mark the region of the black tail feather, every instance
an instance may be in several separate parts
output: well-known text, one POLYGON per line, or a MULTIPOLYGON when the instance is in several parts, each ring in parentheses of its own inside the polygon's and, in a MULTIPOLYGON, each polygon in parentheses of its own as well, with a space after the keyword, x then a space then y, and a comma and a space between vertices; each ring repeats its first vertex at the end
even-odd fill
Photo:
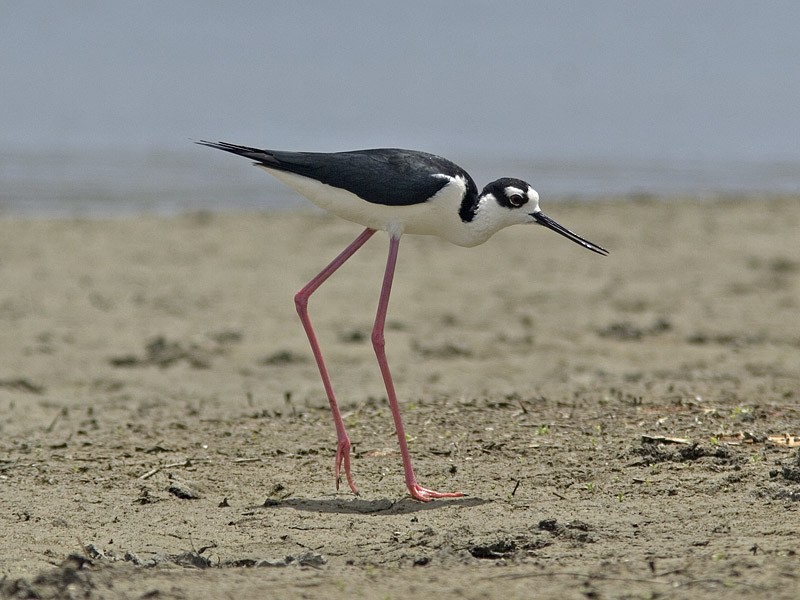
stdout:
POLYGON ((212 142, 204 140, 200 140, 194 143, 205 146, 221 150, 254 160, 257 164, 276 167, 277 163, 276 159, 271 151, 267 150, 244 146, 223 142, 212 142))

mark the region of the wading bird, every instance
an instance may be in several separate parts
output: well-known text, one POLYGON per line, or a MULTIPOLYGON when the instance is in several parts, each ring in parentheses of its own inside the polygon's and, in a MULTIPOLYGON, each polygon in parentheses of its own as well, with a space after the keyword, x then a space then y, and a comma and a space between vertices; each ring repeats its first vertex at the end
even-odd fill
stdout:
POLYGON ((424 488, 416 481, 393 382, 385 352, 384 328, 401 235, 406 234, 433 235, 465 248, 479 245, 503 228, 516 224, 539 224, 598 254, 607 255, 607 250, 579 236, 543 214, 539 207, 539 195, 527 182, 512 178, 502 178, 490 183, 479 193, 475 183, 466 171, 447 159, 419 151, 396 149, 376 149, 329 153, 296 152, 259 149, 221 142, 199 141, 200 144, 242 156, 249 159, 321 208, 365 227, 364 231, 295 296, 295 304, 312 349, 332 411, 338 439, 334 471, 338 490, 342 466, 351 492, 359 494, 350 471, 350 442, 307 308, 310 296, 379 229, 389 234, 389 251, 371 339, 386 389, 402 457, 406 485, 412 497, 421 501, 464 496, 462 492, 439 492, 424 488))

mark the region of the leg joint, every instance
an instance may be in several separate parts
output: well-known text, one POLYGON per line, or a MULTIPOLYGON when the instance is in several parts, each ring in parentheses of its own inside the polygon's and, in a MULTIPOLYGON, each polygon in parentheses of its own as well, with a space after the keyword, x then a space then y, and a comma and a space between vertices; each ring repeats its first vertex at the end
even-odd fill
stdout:
POLYGON ((295 295, 294 300, 297 311, 301 315, 307 313, 307 307, 309 299, 308 295, 304 294, 302 290, 295 295))
POLYGON ((371 336, 371 340, 373 345, 373 347, 383 349, 385 346, 385 339, 383 331, 378 329, 373 329, 371 336))

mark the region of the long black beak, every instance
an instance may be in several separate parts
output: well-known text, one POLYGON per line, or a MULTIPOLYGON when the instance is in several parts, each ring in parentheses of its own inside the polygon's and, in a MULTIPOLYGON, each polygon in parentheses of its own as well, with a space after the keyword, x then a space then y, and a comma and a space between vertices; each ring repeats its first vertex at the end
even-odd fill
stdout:
POLYGON ((565 237, 587 249, 604 256, 608 255, 609 251, 579 236, 550 218, 540 211, 530 214, 537 223, 565 237))

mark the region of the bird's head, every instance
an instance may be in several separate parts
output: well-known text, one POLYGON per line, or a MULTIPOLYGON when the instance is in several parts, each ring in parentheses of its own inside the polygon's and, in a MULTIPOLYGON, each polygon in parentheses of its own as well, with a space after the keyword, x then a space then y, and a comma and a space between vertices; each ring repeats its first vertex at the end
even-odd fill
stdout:
POLYGON ((554 231, 589 250, 602 255, 607 255, 609 251, 579 236, 544 214, 539 207, 539 195, 528 182, 513 178, 501 178, 490 183, 484 188, 480 195, 481 212, 485 212, 496 224, 502 227, 518 224, 536 223, 554 231))

